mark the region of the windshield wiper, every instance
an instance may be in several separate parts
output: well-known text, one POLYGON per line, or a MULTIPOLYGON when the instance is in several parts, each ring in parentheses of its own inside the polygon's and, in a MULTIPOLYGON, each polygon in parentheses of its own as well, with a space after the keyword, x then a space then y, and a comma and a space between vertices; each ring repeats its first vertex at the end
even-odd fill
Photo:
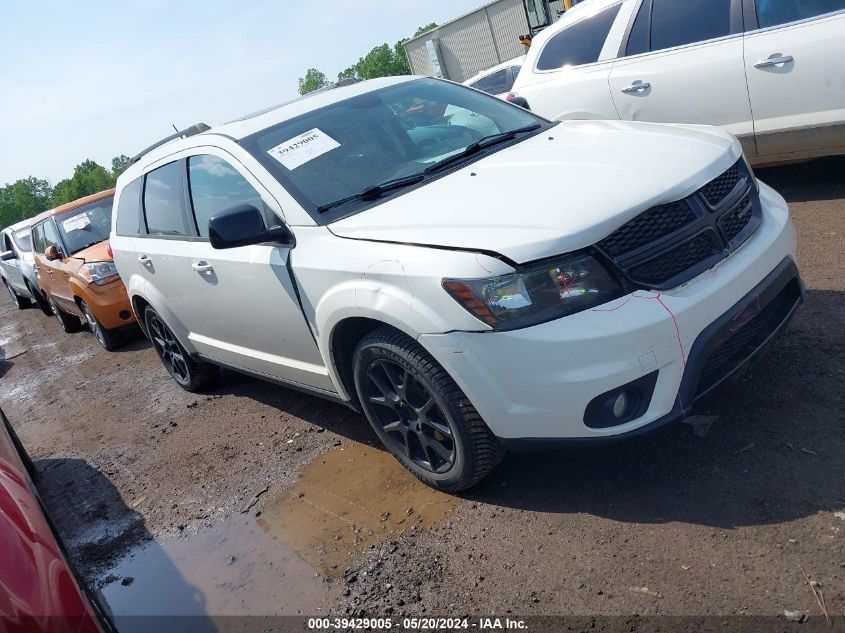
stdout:
POLYGON ((388 192, 416 184, 420 182, 424 179, 425 175, 421 173, 399 178, 392 179, 367 188, 360 192, 317 207, 316 211, 320 213, 355 200, 363 200, 367 201, 376 199, 388 192))
POLYGON ((440 160, 428 166, 424 171, 425 174, 436 172, 446 167, 462 160, 486 148, 514 139, 517 134, 530 132, 540 128, 541 124, 534 124, 509 131, 486 136, 472 143, 456 154, 440 160))

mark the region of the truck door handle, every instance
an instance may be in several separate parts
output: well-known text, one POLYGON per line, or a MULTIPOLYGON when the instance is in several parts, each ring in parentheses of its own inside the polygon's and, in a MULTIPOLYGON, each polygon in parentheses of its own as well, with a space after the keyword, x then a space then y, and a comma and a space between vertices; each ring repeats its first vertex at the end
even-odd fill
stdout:
POLYGON ((759 69, 782 65, 795 61, 794 60, 793 56, 776 53, 769 56, 768 58, 760 60, 754 64, 754 67, 759 69))
POLYGON ((213 271, 213 266, 205 261, 200 261, 192 264, 192 269, 199 273, 205 273, 213 271))
POLYGON ((151 261, 148 255, 141 255, 136 259, 143 265, 148 265, 151 261))
POLYGON ((643 92, 651 88, 651 84, 649 82, 645 82, 637 80, 630 85, 620 90, 626 94, 635 94, 643 92))

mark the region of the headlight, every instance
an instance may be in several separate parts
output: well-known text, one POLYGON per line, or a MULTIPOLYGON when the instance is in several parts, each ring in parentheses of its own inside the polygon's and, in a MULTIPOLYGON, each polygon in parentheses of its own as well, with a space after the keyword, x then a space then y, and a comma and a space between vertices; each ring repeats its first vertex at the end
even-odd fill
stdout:
POLYGON ((550 260, 528 266, 514 273, 490 278, 468 279, 444 279, 442 285, 449 294, 472 314, 495 329, 504 330, 528 326, 569 315, 612 300, 624 294, 621 286, 596 259, 588 255, 577 255, 550 260))
POLYGON ((96 262, 83 264, 78 271, 79 276, 90 284, 105 285, 119 278, 118 272, 113 262, 96 262))

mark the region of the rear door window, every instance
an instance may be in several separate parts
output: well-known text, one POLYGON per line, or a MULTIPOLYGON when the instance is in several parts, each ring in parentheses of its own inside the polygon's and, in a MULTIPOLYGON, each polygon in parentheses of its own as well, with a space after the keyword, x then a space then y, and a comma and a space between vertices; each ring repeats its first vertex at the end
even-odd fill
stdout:
POLYGON ((212 155, 198 155, 188 158, 188 171, 191 202, 198 234, 203 237, 208 237, 208 220, 214 215, 233 206, 248 204, 263 212, 263 203, 259 194, 252 186, 234 167, 224 160, 212 155))
POLYGON ((815 17, 825 14, 845 9, 845 0, 756 0, 755 9, 759 28, 764 28, 815 17))
POLYGON ((141 196, 142 182, 139 177, 124 187, 121 192, 117 207, 117 216, 115 224, 115 231, 117 235, 124 236, 135 236, 145 233, 145 229, 141 211, 141 196))
POLYGON ((513 79, 509 69, 502 69, 478 80, 470 86, 474 88, 490 94, 497 95, 509 91, 513 84, 513 79))
POLYGON ((617 15, 621 5, 617 4, 593 16, 582 20, 566 28, 549 39, 539 56, 536 66, 537 70, 552 70, 568 66, 574 66, 592 63, 597 61, 613 23, 617 15))
POLYGON ((186 225, 183 206, 182 172, 180 162, 173 162, 148 173, 146 177, 144 192, 144 207, 147 230, 150 235, 167 236, 186 236, 190 234, 186 225))
POLYGON ((729 35, 731 31, 731 0, 652 0, 650 39, 650 50, 655 51, 712 39, 729 35))

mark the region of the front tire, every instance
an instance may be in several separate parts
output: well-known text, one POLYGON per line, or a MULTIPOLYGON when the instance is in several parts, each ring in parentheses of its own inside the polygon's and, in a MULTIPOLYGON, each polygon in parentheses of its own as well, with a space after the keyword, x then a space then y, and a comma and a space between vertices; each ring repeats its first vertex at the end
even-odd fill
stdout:
POLYGON ((66 333, 73 333, 78 332, 81 328, 81 320, 76 316, 62 311, 50 296, 49 300, 53 313, 59 323, 62 330, 66 333))
POLYGON ((120 331, 105 328, 97 319, 84 302, 80 302, 80 308, 85 318, 92 333, 100 344, 108 351, 112 351, 121 345, 123 338, 120 331))
POLYGON ((18 310, 22 310, 27 308, 31 306, 31 302, 29 298, 20 297, 13 288, 12 286, 7 283, 4 278, 4 283, 14 304, 18 310))
POLYGON ((144 317, 147 331, 159 358, 174 380, 185 390, 191 392, 199 391, 219 379, 220 373, 220 367, 191 358, 158 313, 150 307, 146 307, 144 317))
POLYGON ((467 397, 441 366, 413 339, 389 327, 381 327, 366 335, 357 346, 354 359, 354 378, 359 401, 372 427, 386 448, 421 481, 434 488, 450 491, 458 491, 470 488, 492 471, 504 456, 504 450, 467 397))

